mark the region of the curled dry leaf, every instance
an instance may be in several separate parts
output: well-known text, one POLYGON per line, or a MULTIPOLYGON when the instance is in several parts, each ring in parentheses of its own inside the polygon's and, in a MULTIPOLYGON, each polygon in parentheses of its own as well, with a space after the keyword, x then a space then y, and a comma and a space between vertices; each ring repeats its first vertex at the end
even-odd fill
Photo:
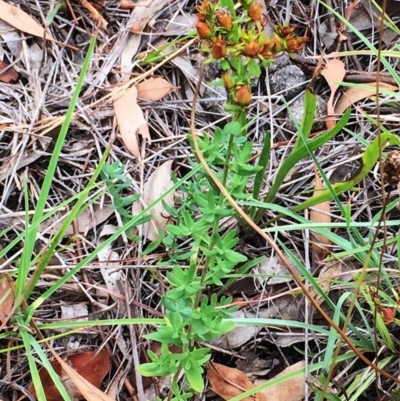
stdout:
MULTIPOLYGON (((66 389, 72 400, 80 400, 84 399, 92 401, 113 401, 111 398, 99 390, 100 386, 110 367, 110 355, 108 351, 104 349, 98 353, 94 352, 86 352, 70 355, 63 360, 55 354, 56 360, 51 361, 51 365, 55 371, 60 377, 66 389)), ((43 368, 39 370, 39 375, 44 388, 47 401, 63 401, 62 397, 52 380, 47 370, 43 368)), ((36 397, 36 393, 32 382, 28 389, 31 394, 36 397)))
MULTIPOLYGON (((329 239, 322 235, 317 233, 313 233, 312 236, 313 240, 312 245, 312 257, 313 261, 322 260, 327 252, 327 247, 332 243, 329 239)), ((310 215, 310 221, 314 223, 331 223, 330 211, 331 213, 330 204, 329 200, 314 206, 311 210, 310 215)), ((315 181, 315 185, 314 196, 318 196, 325 188, 321 180, 317 169, 314 164, 315 181)))
MULTIPOLYGON (((370 90, 358 87, 353 87, 347 89, 342 95, 336 105, 335 109, 335 113, 341 115, 346 109, 350 107, 355 103, 359 101, 368 97, 376 95, 376 90, 370 90)), ((387 84, 383 82, 379 82, 379 88, 386 89, 390 91, 398 91, 399 89, 398 87, 393 85, 387 84)), ((378 84, 377 82, 370 82, 372 83, 363 84, 369 86, 376 87, 378 84)))
POLYGON ((321 72, 321 74, 326 80, 331 90, 331 94, 327 103, 327 112, 326 123, 327 129, 332 129, 335 125, 335 116, 334 118, 335 110, 333 104, 334 97, 337 90, 339 86, 338 82, 342 81, 346 73, 344 64, 341 60, 337 59, 330 59, 326 64, 324 68, 321 72))
POLYGON ((0 19, 18 30, 28 34, 42 38, 54 41, 54 38, 38 23, 28 14, 19 8, 4 1, 0 0, 0 19))
MULTIPOLYGON (((226 400, 228 400, 242 394, 242 393, 255 387, 255 386, 247 376, 241 371, 237 369, 228 367, 217 363, 209 363, 207 366, 207 377, 211 386, 211 390, 226 400)), ((280 398, 267 398, 260 392, 251 397, 243 398, 243 401, 258 401, 277 400, 280 398)))
MULTIPOLYGON (((143 201, 145 202, 146 206, 151 204, 173 186, 171 175, 172 160, 169 160, 158 167, 151 175, 148 180, 144 185, 143 192, 143 201)), ((149 211, 153 219, 143 225, 142 235, 151 241, 158 239, 158 230, 166 233, 166 227, 168 223, 168 213, 161 202, 159 202, 149 211)), ((167 205, 172 207, 174 204, 174 193, 171 192, 163 198, 163 202, 167 205)), ((140 202, 135 202, 132 206, 132 214, 136 215, 141 212, 142 206, 140 202)))
MULTIPOLYGON (((171 178, 172 159, 161 165, 153 172, 144 186, 143 198, 147 205, 149 205, 162 195, 174 185, 171 178)), ((161 202, 158 202, 151 211, 152 216, 152 220, 144 224, 143 235, 151 241, 158 239, 158 229, 165 233, 168 222, 168 213, 161 202)), ((165 196, 163 200, 165 204, 172 207, 174 204, 174 195, 172 191, 169 194, 165 196)))
MULTIPOLYGON (((113 250, 113 246, 110 244, 98 252, 98 257, 100 270, 107 288, 113 301, 118 304, 118 308, 121 314, 126 314, 126 303, 125 299, 126 295, 124 290, 126 281, 120 266, 121 266, 119 254, 113 250)), ((104 236, 114 234, 117 230, 117 226, 105 225, 98 238, 97 245, 100 246, 104 241, 104 236)), ((129 292, 129 287, 125 290, 129 292)), ((128 298, 131 296, 128 292, 128 298)))
POLYGON ((157 101, 169 93, 174 88, 169 82, 164 79, 160 77, 153 77, 142 82, 137 85, 137 96, 142 99, 152 101, 157 101))
MULTIPOLYGON (((267 401, 301 401, 305 398, 304 385, 306 377, 305 372, 305 364, 303 360, 297 363, 288 367, 276 376, 273 378, 275 379, 298 371, 298 375, 288 380, 278 384, 274 385, 263 390, 262 391, 267 401)), ((261 384, 266 382, 261 380, 254 383, 257 385, 261 384)))
POLYGON ((0 61, 0 81, 6 83, 17 80, 18 79, 18 75, 16 71, 11 67, 3 61, 0 61))
POLYGON ((12 310, 14 299, 14 287, 12 281, 12 279, 10 275, 6 273, 0 273, 0 323, 3 323, 9 319, 9 314, 12 310))
MULTIPOLYGON (((69 321, 73 320, 78 321, 87 321, 89 313, 87 303, 83 302, 75 304, 64 304, 60 305, 61 313, 61 320, 65 321, 69 321)), ((68 331, 68 328, 62 328, 58 331, 64 332, 68 331)))
POLYGON ((114 109, 116 118, 120 128, 121 136, 126 147, 135 157, 140 158, 140 153, 137 135, 138 133, 144 138, 151 142, 148 126, 141 109, 137 103, 137 88, 133 86, 124 93, 124 94, 114 101, 114 109))

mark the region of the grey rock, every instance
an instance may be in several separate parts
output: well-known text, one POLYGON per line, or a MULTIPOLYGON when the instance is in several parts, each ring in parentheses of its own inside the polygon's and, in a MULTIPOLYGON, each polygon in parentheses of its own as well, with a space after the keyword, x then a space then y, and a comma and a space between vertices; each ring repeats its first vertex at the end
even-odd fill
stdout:
POLYGON ((268 68, 268 70, 270 74, 274 73, 278 70, 291 64, 291 61, 289 56, 285 53, 284 53, 280 56, 278 56, 268 68))
MULTIPOLYGON (((325 100, 321 97, 317 95, 317 107, 316 112, 315 121, 312 127, 312 131, 316 131, 325 129, 326 125, 325 124, 325 118, 327 114, 327 105, 325 100)), ((302 120, 304 112, 304 95, 290 105, 290 108, 294 118, 296 118, 297 122, 300 124, 302 120)), ((288 114, 286 118, 286 128, 290 130, 296 130, 295 126, 289 114, 288 114)))
POLYGON ((286 65, 281 68, 277 69, 273 74, 269 74, 269 83, 272 93, 282 93, 286 99, 291 99, 303 91, 306 85, 305 81, 306 79, 305 75, 302 70, 298 67, 294 65, 286 65))

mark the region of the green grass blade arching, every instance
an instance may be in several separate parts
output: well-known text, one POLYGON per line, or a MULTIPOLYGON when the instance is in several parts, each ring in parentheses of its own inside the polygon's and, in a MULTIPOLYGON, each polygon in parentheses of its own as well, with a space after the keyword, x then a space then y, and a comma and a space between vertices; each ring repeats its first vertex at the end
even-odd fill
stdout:
MULTIPOLYGON (((263 147, 259 159, 258 165, 263 168, 257 172, 254 180, 253 193, 253 199, 258 200, 262 187, 265 175, 266 170, 268 166, 270 157, 271 141, 271 134, 268 130, 265 137, 263 147)), ((256 209, 252 207, 250 215, 253 219, 255 217, 256 209)))
MULTIPOLYGON (((94 36, 91 41, 89 48, 70 103, 58 137, 46 172, 38 201, 35 207, 35 212, 32 219, 31 226, 26 227, 26 236, 20 264, 25 274, 18 274, 16 285, 17 291, 22 291, 27 279, 27 271, 29 271, 32 256, 37 234, 40 226, 35 224, 41 219, 47 201, 54 175, 62 149, 73 115, 81 90, 83 86, 85 77, 90 64, 91 57, 93 53, 96 41, 96 36, 94 36)), ((21 295, 21 292, 17 292, 16 299, 21 295)))
MULTIPOLYGON (((304 138, 308 139, 310 135, 313 125, 315 121, 315 117, 317 106, 317 100, 316 96, 308 90, 306 90, 304 100, 304 112, 302 121, 300 126, 302 135, 297 136, 293 150, 293 152, 302 146, 304 138)), ((292 116, 294 124, 297 120, 292 116)))
MULTIPOLYGON (((278 172, 275 178, 274 182, 265 199, 264 198, 264 202, 268 203, 272 201, 283 182, 285 178, 293 166, 298 162, 308 155, 308 149, 304 145, 300 145, 297 149, 292 152, 289 156, 283 163, 278 172)), ((330 130, 313 139, 308 142, 308 146, 311 151, 315 150, 324 144, 337 134, 346 124, 350 115, 350 111, 347 111, 341 118, 333 129, 330 130)))
MULTIPOLYGON (((332 185, 332 187, 337 195, 351 189, 364 179, 373 168, 376 162, 378 161, 380 153, 379 148, 379 139, 377 136, 366 150, 361 159, 361 167, 357 173, 352 177, 349 180, 332 185)), ((325 190, 319 195, 313 197, 290 209, 295 212, 308 208, 332 199, 332 195, 329 190, 325 190)), ((400 138, 393 134, 385 133, 381 135, 381 140, 383 147, 390 145, 400 145, 400 138)))

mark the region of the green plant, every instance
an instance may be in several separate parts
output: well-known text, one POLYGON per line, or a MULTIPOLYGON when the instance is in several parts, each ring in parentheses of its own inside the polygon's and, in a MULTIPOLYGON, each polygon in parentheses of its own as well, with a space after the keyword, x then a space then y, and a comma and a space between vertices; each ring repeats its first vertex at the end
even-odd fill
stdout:
MULTIPOLYGON (((180 188, 185 195, 178 210, 173 213, 178 223, 167 226, 168 234, 160 240, 170 250, 168 260, 160 262, 160 266, 174 264, 174 269, 165 276, 169 287, 162 299, 167 325, 144 337, 162 344, 159 355, 149 350, 150 362, 139 366, 139 372, 145 376, 174 374, 173 385, 183 369, 186 380, 192 391, 199 392, 204 389, 203 366, 211 357, 208 349, 195 347, 197 341, 207 341, 220 336, 233 328, 233 323, 228 319, 234 310, 228 307, 232 299, 207 294, 214 285, 223 287, 225 281, 231 282, 229 275, 237 271, 243 274, 260 261, 247 261, 247 257, 234 250, 239 242, 237 229, 225 232, 219 228, 221 218, 238 217, 235 210, 202 168, 180 188), (177 265, 182 260, 189 260, 188 269, 177 265), (180 250, 180 241, 188 239, 190 243, 180 250), (171 352, 170 345, 178 347, 179 351, 171 352)), ((267 38, 263 30, 263 18, 260 4, 252 1, 242 2, 240 10, 235 8, 233 1, 223 0, 217 3, 211 3, 206 0, 198 7, 198 22, 196 27, 200 38, 205 39, 203 50, 211 55, 210 60, 220 60, 223 71, 221 82, 227 93, 226 109, 231 113, 233 119, 222 128, 216 128, 212 138, 205 133, 200 137, 189 137, 193 150, 195 138, 204 157, 232 197, 238 201, 251 201, 260 194, 263 178, 269 159, 269 144, 266 140, 258 165, 251 162, 254 153, 252 142, 246 138, 247 122, 247 109, 251 102, 251 79, 260 77, 262 67, 269 65, 277 54, 286 51, 290 53, 300 48, 305 39, 294 35, 294 29, 288 26, 278 26, 272 38, 267 38), (250 176, 255 178, 253 188, 249 187, 250 176)), ((346 121, 347 114, 337 128, 309 142, 313 151, 334 136, 346 121)), ((289 162, 291 166, 309 154, 300 142, 293 151, 293 155, 289 162)), ((283 180, 290 168, 286 163, 279 178, 283 180)), ((307 137, 311 131, 310 118, 304 124, 307 137)), ((171 390, 168 399, 178 399, 175 392, 171 390)), ((191 161, 194 168, 200 165, 197 161, 191 161)), ((310 100, 310 104, 315 112, 315 105, 310 100)), ((252 208, 254 216, 258 208, 252 208)), ((272 199, 277 191, 274 187, 272 199)), ((154 250, 154 243, 149 247, 154 250)))
MULTIPOLYGON (((283 216, 288 215, 302 223, 270 228, 283 231, 311 229, 328 237, 345 252, 364 262, 370 245, 365 241, 338 198, 341 193, 350 190, 364 179, 378 160, 381 150, 378 139, 369 144, 361 160, 362 164, 358 172, 348 180, 331 186, 313 153, 347 126, 350 110, 341 117, 334 128, 310 140, 316 105, 315 95, 306 91, 304 117, 298 128, 298 135, 290 153, 277 172, 274 182, 262 201, 259 200, 263 178, 269 162, 270 143, 268 134, 257 163, 250 162, 254 155, 252 144, 247 137, 247 109, 251 102, 251 79, 259 77, 262 67, 269 65, 277 54, 284 51, 291 53, 301 48, 306 38, 296 36, 292 27, 279 25, 270 39, 263 32, 263 18, 260 5, 252 1, 241 1, 237 8, 231 0, 205 1, 198 7, 198 22, 196 26, 199 37, 204 40, 202 50, 210 55, 209 61, 219 60, 223 71, 220 84, 225 87, 227 94, 226 107, 233 119, 222 128, 216 128, 213 137, 206 133, 194 138, 195 133, 189 138, 196 157, 195 140, 207 164, 232 198, 258 223, 263 217, 265 209, 275 210, 279 213, 277 218, 268 222, 264 227, 283 216), (322 174, 327 187, 325 191, 288 210, 273 203, 280 187, 292 167, 305 157, 311 157, 322 174), (347 240, 314 223, 310 223, 295 212, 331 199, 335 200, 346 219, 343 227, 349 228, 347 240)), ((139 367, 139 372, 146 376, 173 374, 173 386, 167 399, 179 399, 176 385, 180 370, 184 371, 187 383, 194 392, 203 390, 202 367, 210 356, 208 349, 196 348, 196 341, 210 340, 221 335, 232 327, 233 322, 244 324, 256 324, 228 318, 232 311, 226 298, 218 299, 214 292, 210 297, 210 285, 222 286, 234 277, 243 276, 253 264, 246 257, 235 250, 238 241, 236 229, 226 233, 218 227, 222 218, 236 217, 245 229, 245 223, 208 174, 201 169, 181 187, 185 195, 179 208, 173 212, 177 225, 167 227, 168 234, 159 241, 171 250, 169 258, 160 262, 160 266, 174 264, 175 268, 165 276, 169 287, 162 299, 167 325, 145 337, 162 343, 160 354, 149 351, 150 362, 139 367), (176 265, 183 260, 189 261, 189 267, 185 269, 176 265), (181 351, 173 353, 168 345, 176 345, 181 351), (181 250, 180 243, 186 239, 185 248, 181 250)), ((374 349, 371 332, 366 336, 347 320, 302 263, 283 243, 279 245, 334 312, 336 327, 342 322, 350 327, 355 336, 353 343, 366 349, 374 349)), ((399 144, 398 137, 386 132, 381 138, 383 144, 399 144)), ((340 340, 339 334, 332 328, 329 346, 331 350, 340 340)), ((371 260, 378 261, 379 253, 373 248, 371 260)), ((257 318, 259 324, 277 324, 276 320, 268 322, 257 318)), ((356 306, 366 321, 361 305, 356 306)), ((329 369, 329 360, 325 358, 324 367, 329 369)), ((198 167, 198 159, 191 164, 198 167)))

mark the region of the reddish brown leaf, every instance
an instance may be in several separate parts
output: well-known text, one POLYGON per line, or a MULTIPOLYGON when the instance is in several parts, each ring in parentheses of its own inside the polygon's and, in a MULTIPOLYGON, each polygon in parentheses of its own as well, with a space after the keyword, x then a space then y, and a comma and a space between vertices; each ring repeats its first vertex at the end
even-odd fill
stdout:
POLYGON ((7 67, 10 67, 4 61, 0 61, 0 81, 3 82, 8 83, 11 81, 17 80, 18 76, 17 72, 11 67, 7 69, 7 70, 3 72, 7 67))
MULTIPOLYGON (((96 352, 87 352, 70 355, 63 360, 52 360, 51 364, 56 373, 60 376, 71 398, 81 400, 87 398, 85 394, 90 391, 94 394, 91 386, 97 389, 100 388, 102 382, 109 370, 110 366, 110 356, 108 350, 102 350, 96 356, 96 352)), ((45 392, 48 401, 62 401, 63 399, 52 380, 47 370, 42 368, 39 373, 45 392)), ((36 396, 36 392, 32 383, 28 389, 32 395, 36 396)), ((104 397, 96 397, 99 399, 107 400, 107 397, 104 393, 104 397)))
MULTIPOLYGON (((207 377, 211 385, 211 390, 226 400, 230 399, 241 394, 246 391, 251 389, 255 386, 245 374, 239 370, 215 363, 209 363, 207 366, 207 377)), ((258 393, 254 396, 244 398, 243 401, 266 401, 265 397, 262 393, 258 393)))
POLYGON ((0 276, 0 323, 3 323, 8 317, 8 315, 12 310, 14 299, 14 292, 13 288, 12 279, 7 273, 1 273, 0 276))

